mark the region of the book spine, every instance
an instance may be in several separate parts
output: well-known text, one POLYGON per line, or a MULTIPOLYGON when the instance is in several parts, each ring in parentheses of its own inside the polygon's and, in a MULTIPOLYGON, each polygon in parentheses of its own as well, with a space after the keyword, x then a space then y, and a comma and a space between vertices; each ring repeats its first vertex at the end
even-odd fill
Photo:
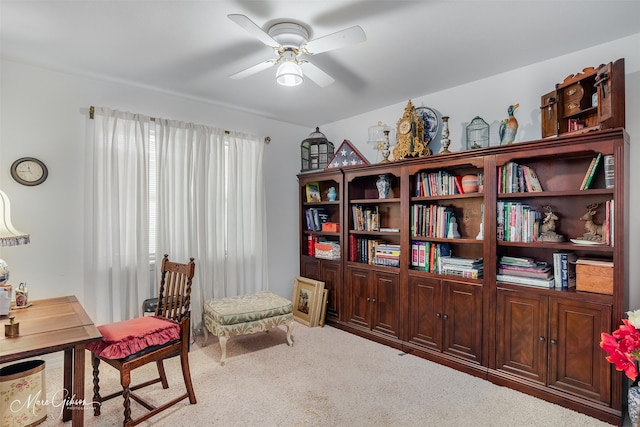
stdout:
POLYGON ((614 178, 615 174, 614 163, 614 155, 605 155, 604 158, 605 182, 605 188, 609 189, 614 188, 614 178))
POLYGON ((311 256, 315 256, 315 241, 314 236, 310 234, 308 237, 308 255, 311 256))
POLYGON ((580 190, 584 190, 588 179, 590 174, 593 169, 595 162, 595 161, 597 157, 594 157, 591 162, 584 176, 582 183, 580 187, 580 190))
POLYGON ((594 176, 596 172, 602 157, 602 153, 598 153, 598 154, 594 163, 593 167, 590 172, 586 183, 584 188, 585 190, 589 188, 592 182, 594 176))
POLYGON ((561 253, 557 252, 553 254, 554 276, 555 287, 559 289, 561 286, 562 281, 561 278, 561 253))
POLYGON ((352 263, 357 261, 357 239, 355 235, 351 234, 349 236, 349 259, 352 263))
POLYGON ((560 261, 561 265, 561 289, 565 290, 569 288, 568 262, 568 255, 565 253, 561 253, 560 261))

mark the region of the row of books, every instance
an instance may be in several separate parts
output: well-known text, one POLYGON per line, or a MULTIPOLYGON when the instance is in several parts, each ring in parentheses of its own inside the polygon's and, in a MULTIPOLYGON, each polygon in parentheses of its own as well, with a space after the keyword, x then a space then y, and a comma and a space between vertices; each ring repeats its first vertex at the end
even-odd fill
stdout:
POLYGON ((535 242, 539 239, 542 218, 542 214, 528 205, 519 202, 497 201, 497 236, 498 240, 513 242, 535 242))
POLYGON ((328 212, 323 208, 310 208, 305 210, 306 223, 308 231, 321 231, 323 223, 329 222, 330 218, 328 212))
POLYGON ((448 231, 450 222, 455 218, 455 214, 453 207, 440 205, 431 205, 415 204, 411 206, 410 214, 411 236, 420 237, 433 237, 444 238, 448 237, 448 231))
POLYGON ((614 220, 613 220, 615 212, 614 203, 614 199, 605 201, 605 215, 604 220, 602 226, 603 236, 603 240, 605 244, 610 246, 614 246, 614 220))
POLYGON ((400 245, 396 244, 392 244, 379 239, 360 237, 353 235, 349 235, 349 261, 367 264, 381 265, 395 267, 400 267, 400 245))
MULTIPOLYGON (((416 187, 415 196, 419 197, 438 196, 446 195, 465 194, 462 185, 462 176, 451 174, 446 171, 438 171, 436 172, 421 172, 416 175, 416 187)), ((479 174, 479 183, 481 180, 482 173, 479 174)))
POLYGON ((472 259, 456 257, 452 256, 452 251, 449 243, 439 243, 420 241, 412 241, 411 246, 412 250, 411 255, 411 268, 415 270, 421 270, 441 274, 446 274, 464 277, 475 278, 483 278, 483 262, 482 258, 476 258, 472 259))
POLYGON ((379 231, 380 227, 380 215, 378 206, 372 206, 352 205, 353 223, 353 229, 357 231, 379 231))
POLYGON ((498 193, 541 192, 543 191, 541 184, 534 169, 525 165, 520 165, 514 162, 509 162, 498 169, 498 193))
POLYGON ((610 189, 614 187, 614 178, 615 174, 614 159, 614 155, 602 155, 602 153, 598 153, 591 161, 589 166, 586 171, 581 185, 580 190, 584 190, 589 189, 593 181, 594 176, 596 175, 600 164, 603 164, 605 180, 605 188, 610 189))
POLYGON ((554 274, 555 288, 560 289, 568 289, 576 286, 576 268, 577 254, 570 252, 556 252, 553 254, 554 274))

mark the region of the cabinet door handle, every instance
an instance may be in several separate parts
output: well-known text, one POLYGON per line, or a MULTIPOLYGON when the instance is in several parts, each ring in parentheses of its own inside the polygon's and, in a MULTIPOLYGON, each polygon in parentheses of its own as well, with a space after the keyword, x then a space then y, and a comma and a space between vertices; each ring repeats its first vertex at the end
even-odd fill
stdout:
POLYGON ((366 302, 370 302, 370 298, 368 296, 366 300, 368 301, 366 302))
POLYGON ((436 318, 441 318, 441 314, 439 313, 437 313, 436 316, 436 318))
POLYGON ((376 300, 374 297, 372 300, 372 303, 375 303, 376 301, 376 300))
POLYGON ((539 341, 544 342, 545 340, 545 338, 541 336, 539 337, 539 341))
POLYGON ((556 345, 557 343, 557 341, 553 339, 552 338, 550 342, 552 345, 556 345))
POLYGON ((446 314, 444 314, 443 317, 444 320, 447 320, 448 319, 448 315, 446 314))

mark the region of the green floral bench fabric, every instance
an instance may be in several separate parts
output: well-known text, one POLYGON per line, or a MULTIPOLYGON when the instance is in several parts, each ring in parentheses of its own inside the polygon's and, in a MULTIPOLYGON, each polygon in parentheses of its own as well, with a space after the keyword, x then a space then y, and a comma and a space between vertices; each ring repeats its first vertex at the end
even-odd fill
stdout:
POLYGON ((224 365, 226 358, 226 343, 230 336, 251 334, 256 332, 265 331, 284 324, 287 328, 287 345, 293 345, 291 334, 293 326, 293 309, 291 301, 268 291, 264 291, 251 294, 218 299, 209 299, 204 303, 203 318, 205 341, 207 341, 209 332, 218 337, 221 347, 221 365, 224 365))

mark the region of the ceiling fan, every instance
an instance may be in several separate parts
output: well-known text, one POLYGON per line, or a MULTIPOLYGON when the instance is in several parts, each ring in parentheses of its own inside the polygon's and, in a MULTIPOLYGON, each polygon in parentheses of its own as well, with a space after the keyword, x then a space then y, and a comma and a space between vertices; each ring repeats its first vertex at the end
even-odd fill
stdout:
POLYGON ((230 19, 260 40, 264 44, 274 49, 277 57, 260 63, 229 76, 233 79, 242 79, 280 63, 276 73, 276 79, 279 84, 287 86, 294 86, 302 83, 304 75, 321 87, 326 87, 335 81, 331 76, 307 60, 306 57, 365 41, 366 37, 361 27, 355 26, 309 41, 309 30, 302 25, 292 22, 281 22, 270 26, 266 32, 247 17, 240 14, 228 14, 230 19))

